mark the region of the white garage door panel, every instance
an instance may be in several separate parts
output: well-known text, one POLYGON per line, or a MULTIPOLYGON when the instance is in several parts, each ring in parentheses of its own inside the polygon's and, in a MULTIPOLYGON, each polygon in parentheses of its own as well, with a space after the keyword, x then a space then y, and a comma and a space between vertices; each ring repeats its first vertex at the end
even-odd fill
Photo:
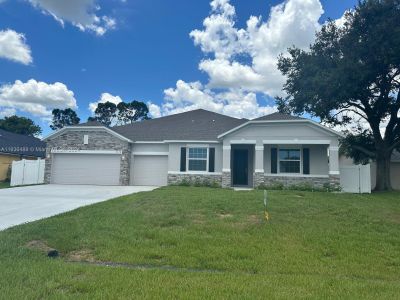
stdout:
POLYGON ((134 156, 133 165, 133 172, 130 173, 133 174, 133 185, 156 186, 163 186, 167 185, 168 163, 168 156, 134 156))
POLYGON ((88 154, 54 154, 52 177, 52 183, 61 184, 83 184, 106 185, 119 185, 120 169, 120 163, 121 155, 88 154))

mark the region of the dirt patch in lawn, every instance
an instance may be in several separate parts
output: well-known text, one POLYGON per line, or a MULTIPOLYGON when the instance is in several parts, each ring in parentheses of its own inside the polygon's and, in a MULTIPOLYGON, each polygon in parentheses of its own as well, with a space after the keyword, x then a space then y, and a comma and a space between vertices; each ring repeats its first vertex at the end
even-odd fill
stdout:
POLYGON ((84 250, 78 250, 70 252, 67 254, 66 259, 71 262, 97 262, 91 250, 87 249, 82 249, 84 250))
POLYGON ((233 216, 233 215, 229 213, 221 213, 217 214, 220 219, 225 219, 234 217, 233 216))
POLYGON ((388 214, 388 219, 392 222, 396 224, 400 224, 400 214, 396 213, 392 213, 388 214))
POLYGON ((45 241, 37 240, 31 240, 33 241, 29 241, 26 245, 27 248, 43 252, 47 252, 46 253, 52 250, 54 250, 54 248, 49 247, 45 241))

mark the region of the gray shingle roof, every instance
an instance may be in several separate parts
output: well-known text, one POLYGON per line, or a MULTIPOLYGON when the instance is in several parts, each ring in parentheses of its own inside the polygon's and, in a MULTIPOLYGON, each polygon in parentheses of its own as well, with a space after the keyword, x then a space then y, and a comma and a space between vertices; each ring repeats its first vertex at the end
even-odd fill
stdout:
POLYGON ((46 143, 37 138, 31 136, 27 136, 13 133, 0 129, 0 153, 3 153, 19 155, 33 157, 45 157, 45 153, 46 143))
POLYGON ((113 127, 111 129, 133 141, 152 141, 175 140, 185 140, 212 141, 216 140, 219 135, 248 121, 247 119, 238 119, 201 109, 191 111, 139 122, 133 124, 113 127))
POLYGON ((277 121, 294 120, 305 120, 305 119, 300 117, 281 113, 278 112, 271 114, 254 119, 254 121, 277 121))

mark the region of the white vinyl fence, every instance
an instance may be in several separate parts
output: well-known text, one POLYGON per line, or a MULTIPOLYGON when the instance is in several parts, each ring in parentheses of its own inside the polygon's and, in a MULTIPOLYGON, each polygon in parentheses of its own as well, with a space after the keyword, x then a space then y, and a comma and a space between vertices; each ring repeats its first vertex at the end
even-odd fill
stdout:
POLYGON ((371 167, 368 163, 368 165, 362 165, 342 166, 340 169, 340 181, 341 187, 343 192, 354 193, 371 193, 371 167))
POLYGON ((11 180, 10 186, 14 186, 40 184, 44 183, 44 178, 45 160, 41 159, 35 160, 24 160, 19 161, 15 161, 12 163, 11 180))

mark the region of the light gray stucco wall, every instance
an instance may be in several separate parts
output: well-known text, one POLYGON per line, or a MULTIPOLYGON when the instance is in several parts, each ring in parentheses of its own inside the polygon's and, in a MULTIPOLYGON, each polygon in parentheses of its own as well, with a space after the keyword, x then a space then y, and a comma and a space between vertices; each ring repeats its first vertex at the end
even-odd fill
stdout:
POLYGON ((271 147, 280 148, 299 148, 301 149, 306 148, 310 148, 310 175, 329 175, 329 163, 328 158, 327 145, 264 145, 264 169, 265 173, 270 174, 271 172, 271 147))
POLYGON ((147 152, 161 152, 166 153, 164 152, 169 152, 169 145, 167 144, 161 144, 163 143, 157 144, 152 143, 146 144, 136 144, 136 142, 133 146, 133 153, 138 152, 142 153, 147 152))
POLYGON ((103 129, 86 130, 78 129, 67 129, 66 131, 52 138, 47 139, 46 165, 45 166, 45 183, 51 183, 52 161, 54 156, 51 152, 51 149, 64 150, 111 150, 122 151, 120 170, 120 185, 129 185, 131 150, 131 143, 122 140, 103 129), (89 139, 87 145, 84 144, 84 135, 88 135, 89 139))
POLYGON ((169 146, 169 168, 168 166, 169 171, 175 172, 179 172, 180 170, 180 161, 181 147, 188 147, 197 146, 198 144, 199 147, 203 146, 207 146, 211 148, 215 148, 215 172, 218 173, 222 172, 222 144, 214 144, 216 143, 209 144, 198 142, 200 143, 170 143, 169 146))
POLYGON ((264 140, 292 140, 296 139, 303 140, 329 140, 332 147, 333 146, 338 146, 338 136, 314 125, 306 123, 287 123, 283 124, 279 123, 269 123, 265 124, 251 124, 240 129, 224 137, 223 141, 224 145, 229 146, 232 141, 236 141, 244 139, 247 140, 255 140, 258 145, 262 145, 264 140))

